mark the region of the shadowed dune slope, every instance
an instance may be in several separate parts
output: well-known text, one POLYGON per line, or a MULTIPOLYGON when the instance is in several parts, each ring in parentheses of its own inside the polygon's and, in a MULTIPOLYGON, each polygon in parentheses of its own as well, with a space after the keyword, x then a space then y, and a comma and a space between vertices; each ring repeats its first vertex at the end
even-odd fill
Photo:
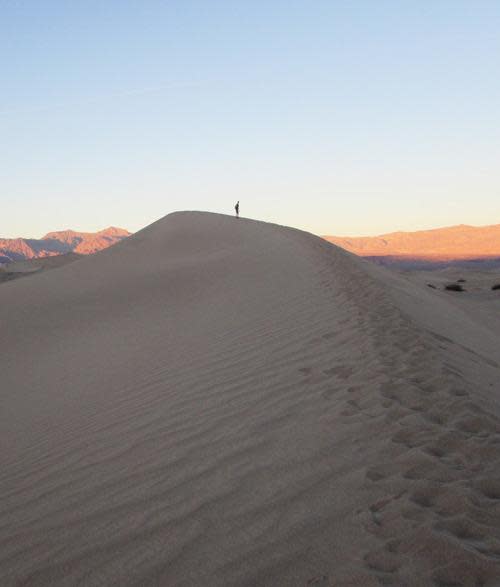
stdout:
POLYGON ((448 302, 307 233, 274 225, 206 213, 174 213, 113 247, 50 272, 3 284, 0 290, 0 573, 2 586, 140 585, 393 586, 497 585, 500 578, 500 427, 498 400, 498 336, 448 302))

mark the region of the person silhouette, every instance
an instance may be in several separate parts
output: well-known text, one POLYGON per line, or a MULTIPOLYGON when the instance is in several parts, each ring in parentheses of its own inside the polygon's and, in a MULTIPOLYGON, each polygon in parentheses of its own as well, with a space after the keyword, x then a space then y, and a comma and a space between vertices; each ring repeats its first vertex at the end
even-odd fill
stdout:
POLYGON ((239 201, 238 201, 235 206, 236 217, 239 218, 239 201))

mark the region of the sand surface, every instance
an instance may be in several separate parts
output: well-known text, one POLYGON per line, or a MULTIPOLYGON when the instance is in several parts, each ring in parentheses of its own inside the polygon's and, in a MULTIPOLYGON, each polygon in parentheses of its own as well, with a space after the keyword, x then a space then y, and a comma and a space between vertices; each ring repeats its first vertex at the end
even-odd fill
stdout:
POLYGON ((61 267, 80 259, 81 255, 73 252, 64 254, 40 258, 28 259, 20 261, 12 262, 0 266, 0 284, 18 278, 31 276, 40 271, 45 271, 61 267))
MULTIPOLYGON (((473 306, 418 280, 398 275, 358 258, 310 234, 283 227, 210 213, 174 213, 109 249, 59 268, 0 286, 0 585, 5 586, 372 586, 492 587, 500 584, 500 333, 473 306)), ((492 315, 498 312, 498 295, 489 304, 492 315)))

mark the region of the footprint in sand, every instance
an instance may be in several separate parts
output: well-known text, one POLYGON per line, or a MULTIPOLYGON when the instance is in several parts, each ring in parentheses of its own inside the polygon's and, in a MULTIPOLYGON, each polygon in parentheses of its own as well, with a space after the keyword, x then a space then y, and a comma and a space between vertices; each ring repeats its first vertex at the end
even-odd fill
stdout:
POLYGON ((354 372, 354 367, 347 365, 341 365, 324 370, 323 373, 328 376, 335 376, 341 379, 347 379, 352 376, 354 372))
POLYGON ((410 449, 422 446, 425 442, 424 438, 421 437, 427 435, 427 431, 416 430, 409 428, 402 428, 393 435, 391 439, 394 443, 402 445, 410 449))
POLYGON ((365 474, 366 478, 373 482, 377 482, 388 478, 395 474, 399 471, 398 465, 395 463, 388 463, 386 464, 382 464, 369 468, 365 474))
POLYGON ((326 575, 319 575, 308 580, 306 585, 308 586, 306 587, 329 587, 331 583, 330 584, 329 577, 326 575))
POLYGON ((322 392, 321 396, 325 399, 329 400, 341 390, 331 388, 327 390, 323 392, 322 392))
POLYGON ((344 409, 341 413, 342 416, 349 417, 357 415, 362 413, 362 408, 361 406, 356 399, 349 399, 346 403, 346 409, 344 409))
POLYGON ((500 500, 500 478, 485 478, 477 481, 476 486, 479 492, 485 497, 491 500, 500 500))
POLYGON ((409 497, 410 501, 419 506, 423 508, 430 508, 434 506, 440 490, 433 486, 428 486, 416 489, 409 497))
POLYGON ((334 332, 330 332, 323 335, 322 336, 323 339, 328 340, 335 338, 337 335, 338 337, 338 333, 334 332))
POLYGON ((365 565, 369 568, 377 572, 387 574, 393 574, 400 568, 401 562, 399 557, 385 550, 377 550, 369 553, 364 557, 365 565))
POLYGON ((460 420, 456 425, 456 428, 467 435, 480 437, 484 438, 489 436, 490 434, 499 432, 497 423, 485 416, 469 415, 460 420))

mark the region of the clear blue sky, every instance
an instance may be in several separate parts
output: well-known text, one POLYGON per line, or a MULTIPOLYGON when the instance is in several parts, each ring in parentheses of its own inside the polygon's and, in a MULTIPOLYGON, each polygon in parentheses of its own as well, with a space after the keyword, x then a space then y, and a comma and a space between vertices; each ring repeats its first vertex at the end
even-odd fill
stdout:
POLYGON ((96 230, 112 224, 135 230, 174 210, 197 209, 231 213, 235 200, 240 199, 242 215, 299 227, 320 234, 375 234, 397 229, 410 230, 461 223, 479 224, 500 223, 500 2, 496 0, 415 0, 289 1, 4 0, 0 6, 0 237, 40 236, 47 231, 66 228, 96 230))

